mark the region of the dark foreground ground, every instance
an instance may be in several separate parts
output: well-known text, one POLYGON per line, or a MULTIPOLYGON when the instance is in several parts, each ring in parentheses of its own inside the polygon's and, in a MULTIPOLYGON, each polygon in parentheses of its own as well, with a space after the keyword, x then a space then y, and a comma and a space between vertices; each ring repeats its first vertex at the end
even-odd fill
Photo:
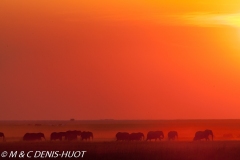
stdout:
MULTIPOLYGON (((24 150, 24 159, 28 159, 26 155, 28 151, 33 151, 28 155, 33 157, 29 159, 38 159, 34 157, 35 151, 39 151, 36 156, 39 156, 39 153, 43 151, 59 151, 59 153, 70 151, 75 151, 75 156, 79 158, 69 158, 64 154, 61 158, 58 154, 58 157, 53 159, 85 159, 102 160, 100 159, 109 160, 121 160, 125 159, 138 160, 200 160, 240 160, 240 141, 203 141, 197 142, 189 141, 167 142, 169 141, 155 142, 148 142, 144 141, 140 142, 114 142, 116 141, 108 142, 79 142, 81 141, 73 142, 53 142, 49 141, 41 142, 24 142, 21 141, 17 142, 0 142, 0 152, 1 156, 0 159, 6 159, 8 158, 3 158, 1 152, 8 151, 8 157, 11 151, 18 151, 17 156, 18 158, 20 152, 24 150), (83 157, 79 156, 79 152, 76 151, 87 151, 83 157)), ((40 159, 50 159, 48 158, 41 158, 37 157, 40 159)), ((15 157, 10 159, 16 159, 15 157)))

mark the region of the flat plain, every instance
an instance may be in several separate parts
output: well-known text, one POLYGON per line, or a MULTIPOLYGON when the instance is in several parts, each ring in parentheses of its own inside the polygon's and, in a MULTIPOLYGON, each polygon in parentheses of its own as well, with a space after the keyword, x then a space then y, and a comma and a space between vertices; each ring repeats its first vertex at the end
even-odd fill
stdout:
POLYGON ((87 151, 82 159, 142 159, 191 160, 234 160, 240 159, 240 120, 127 120, 95 120, 91 121, 0 121, 0 132, 4 132, 6 138, 6 142, 0 142, 0 152, 7 151, 7 152, 14 151, 67 151, 87 151), (135 132, 143 132, 145 136, 150 130, 162 130, 166 136, 162 141, 123 141, 116 141, 115 134, 119 131, 125 131, 130 133, 135 132), (60 131, 75 130, 92 131, 94 135, 94 139, 90 141, 81 141, 80 139, 76 141, 50 141, 50 133, 56 131, 60 131), (194 133, 199 130, 204 130, 207 129, 212 129, 214 134, 214 141, 193 141, 194 133), (22 141, 22 137, 27 132, 42 132, 45 134, 46 140, 30 142, 26 142, 22 141), (179 137, 176 141, 169 141, 166 139, 168 131, 173 130, 178 131, 179 137))

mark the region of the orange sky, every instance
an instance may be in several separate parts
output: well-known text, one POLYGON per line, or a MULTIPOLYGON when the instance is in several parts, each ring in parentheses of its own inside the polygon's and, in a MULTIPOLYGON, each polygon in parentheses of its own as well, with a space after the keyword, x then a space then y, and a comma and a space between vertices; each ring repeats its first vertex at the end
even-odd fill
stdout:
POLYGON ((104 119, 108 118, 119 119, 159 119, 240 118, 240 23, 240 2, 236 0, 222 0, 214 1, 204 0, 196 2, 191 0, 163 0, 123 0, 119 1, 103 0, 73 1, 69 2, 57 0, 0 0, 0 7, 0 120, 47 119, 104 119))

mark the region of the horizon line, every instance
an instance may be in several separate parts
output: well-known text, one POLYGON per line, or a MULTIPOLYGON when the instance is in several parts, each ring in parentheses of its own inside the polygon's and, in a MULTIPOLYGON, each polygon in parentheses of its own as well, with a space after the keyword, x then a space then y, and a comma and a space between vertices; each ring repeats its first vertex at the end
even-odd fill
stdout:
POLYGON ((69 120, 65 119, 57 119, 53 120, 52 118, 52 120, 46 119, 26 119, 18 120, 20 119, 4 120, 0 120, 1 121, 72 121, 70 122, 79 121, 132 121, 149 120, 167 120, 165 121, 172 120, 240 120, 240 118, 211 118, 213 119, 209 118, 191 118, 181 119, 177 118, 179 119, 73 119, 75 120, 67 119, 69 120))

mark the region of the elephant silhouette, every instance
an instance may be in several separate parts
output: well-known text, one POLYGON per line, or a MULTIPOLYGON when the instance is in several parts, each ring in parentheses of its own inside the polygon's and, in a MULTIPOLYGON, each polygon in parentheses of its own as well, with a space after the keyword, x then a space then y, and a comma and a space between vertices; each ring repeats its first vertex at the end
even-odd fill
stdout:
POLYGON ((83 141, 84 139, 87 140, 91 140, 91 137, 93 140, 93 133, 88 131, 84 131, 81 133, 81 137, 83 141))
POLYGON ((132 133, 129 135, 129 139, 130 141, 132 140, 141 141, 139 140, 144 140, 144 134, 140 132, 136 133, 132 133))
POLYGON ((197 131, 195 134, 195 136, 193 140, 195 141, 203 139, 206 139, 206 141, 210 140, 209 137, 210 136, 211 136, 213 141, 213 134, 212 130, 208 130, 208 129, 204 131, 197 131))
POLYGON ((65 139, 69 141, 76 140, 78 139, 78 136, 81 136, 81 131, 76 130, 72 131, 68 130, 70 131, 66 131, 65 138, 65 139))
POLYGON ((50 140, 60 140, 60 141, 64 138, 62 137, 66 137, 66 132, 52 132, 50 136, 50 140))
POLYGON ((45 140, 46 140, 44 134, 40 132, 40 133, 35 134, 38 136, 36 137, 40 137, 44 139, 45 140))
POLYGON ((42 140, 42 137, 45 141, 46 140, 45 137, 43 133, 27 133, 23 136, 23 140, 25 141, 29 141, 42 140))
POLYGON ((129 140, 129 137, 131 135, 127 132, 118 132, 116 135, 117 142, 118 141, 125 141, 129 140))
POLYGON ((149 140, 151 141, 151 139, 155 139, 155 142, 158 138, 161 142, 161 138, 162 140, 164 137, 164 135, 162 131, 149 131, 147 135, 147 137, 146 141, 149 140))
POLYGON ((3 132, 0 132, 0 137, 2 137, 2 140, 5 141, 5 137, 3 132))
POLYGON ((175 138, 178 138, 178 134, 177 131, 169 131, 168 134, 168 140, 175 140, 175 138))

